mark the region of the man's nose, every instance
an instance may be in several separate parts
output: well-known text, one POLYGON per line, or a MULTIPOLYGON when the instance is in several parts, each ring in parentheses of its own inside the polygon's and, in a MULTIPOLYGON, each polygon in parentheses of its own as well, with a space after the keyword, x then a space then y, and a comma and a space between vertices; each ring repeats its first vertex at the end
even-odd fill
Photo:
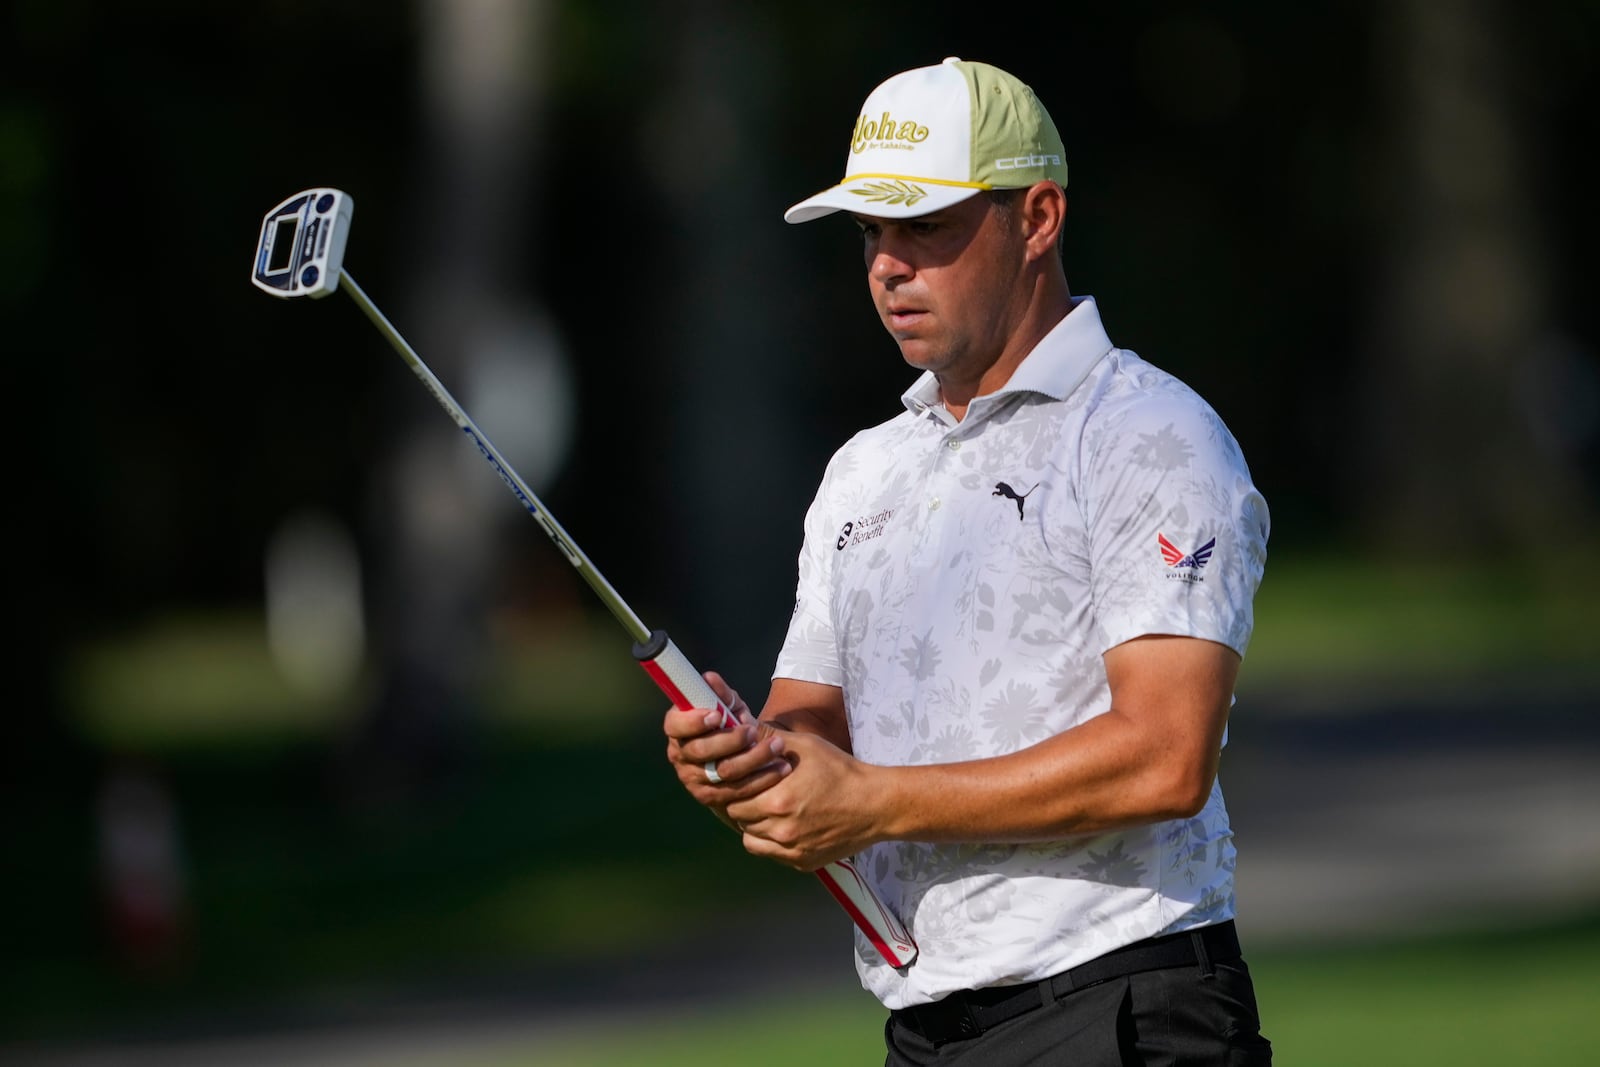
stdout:
POLYGON ((870 273, 874 280, 886 285, 893 285, 910 278, 914 274, 914 270, 907 261, 895 253, 894 249, 881 241, 871 260, 870 273))

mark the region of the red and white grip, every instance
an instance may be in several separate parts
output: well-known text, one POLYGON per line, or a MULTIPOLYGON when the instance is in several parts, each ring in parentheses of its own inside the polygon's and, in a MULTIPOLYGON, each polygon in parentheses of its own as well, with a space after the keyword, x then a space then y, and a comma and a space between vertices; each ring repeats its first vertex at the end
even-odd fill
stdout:
MULTIPOLYGON (((853 860, 846 859, 833 862, 815 871, 817 876, 877 950, 894 968, 905 968, 915 960, 919 950, 903 925, 890 913, 855 867, 853 860)), ((684 710, 695 708, 719 709, 723 716, 723 729, 739 725, 737 719, 663 630, 655 630, 647 643, 634 645, 633 652, 640 665, 677 708, 684 710)))
POLYGON ((700 674, 662 630, 654 630, 648 643, 634 645, 633 653, 643 669, 679 710, 717 708, 723 715, 722 729, 738 725, 737 719, 700 674))

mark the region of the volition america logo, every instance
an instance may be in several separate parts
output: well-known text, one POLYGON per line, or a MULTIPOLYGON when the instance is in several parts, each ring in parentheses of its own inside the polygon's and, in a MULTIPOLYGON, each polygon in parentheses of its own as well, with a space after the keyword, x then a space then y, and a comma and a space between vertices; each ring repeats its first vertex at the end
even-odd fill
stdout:
POLYGON ((1166 578, 1195 582, 1199 582, 1205 580, 1200 572, 1209 560, 1214 550, 1216 541, 1214 537, 1192 553, 1186 553, 1158 531, 1157 539, 1161 554, 1167 566, 1171 569, 1166 578))

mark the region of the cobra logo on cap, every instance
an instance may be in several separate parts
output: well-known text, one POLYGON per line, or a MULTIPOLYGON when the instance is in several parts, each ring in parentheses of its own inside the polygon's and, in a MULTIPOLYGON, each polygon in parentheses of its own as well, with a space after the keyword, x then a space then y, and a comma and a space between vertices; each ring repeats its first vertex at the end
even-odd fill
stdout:
POLYGON ((1062 157, 1058 154, 1034 154, 1030 155, 996 159, 994 163, 997 170, 1021 169, 1040 166, 1062 166, 1062 157))

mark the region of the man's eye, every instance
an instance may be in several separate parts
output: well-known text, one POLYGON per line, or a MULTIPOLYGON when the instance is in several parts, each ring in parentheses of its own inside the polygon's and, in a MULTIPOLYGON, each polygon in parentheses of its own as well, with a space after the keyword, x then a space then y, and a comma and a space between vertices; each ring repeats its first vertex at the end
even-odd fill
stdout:
POLYGON ((914 233, 920 235, 927 235, 937 231, 938 225, 935 221, 920 220, 913 220, 908 224, 908 228, 914 233))

